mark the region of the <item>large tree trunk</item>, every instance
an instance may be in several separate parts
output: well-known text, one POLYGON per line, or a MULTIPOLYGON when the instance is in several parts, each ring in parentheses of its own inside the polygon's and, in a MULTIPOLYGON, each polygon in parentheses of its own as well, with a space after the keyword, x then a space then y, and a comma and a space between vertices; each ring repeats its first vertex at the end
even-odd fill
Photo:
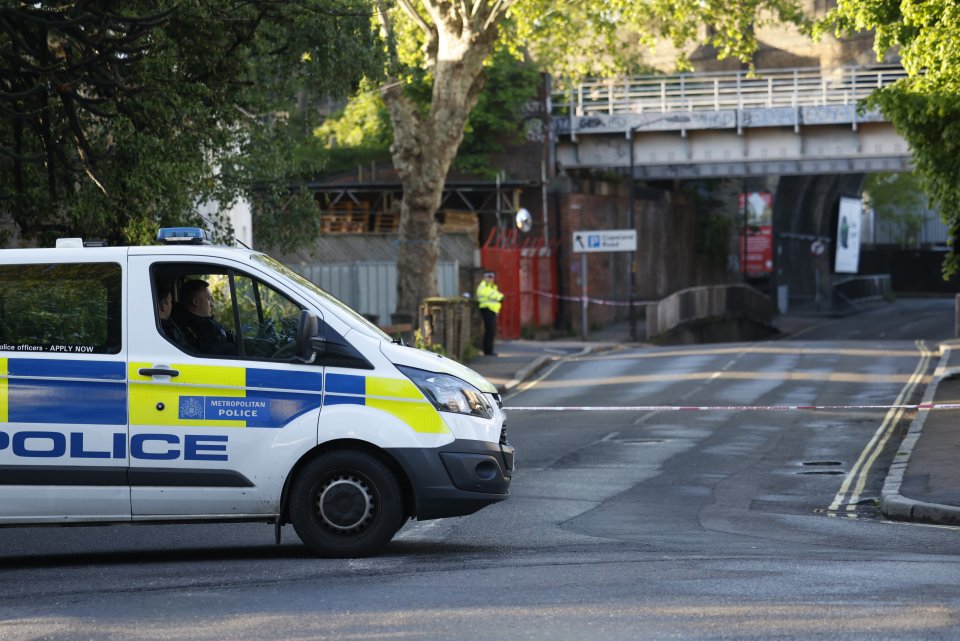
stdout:
POLYGON ((425 115, 404 93, 400 82, 389 85, 382 91, 394 128, 394 142, 391 148, 393 163, 399 174, 403 188, 398 259, 398 293, 397 314, 410 315, 415 321, 421 300, 438 294, 439 226, 437 216, 448 171, 462 141, 465 125, 482 84, 482 64, 491 52, 495 38, 495 29, 473 31, 455 18, 455 3, 443 5, 448 13, 435 16, 436 38, 429 52, 433 60, 434 84, 430 107, 425 115))

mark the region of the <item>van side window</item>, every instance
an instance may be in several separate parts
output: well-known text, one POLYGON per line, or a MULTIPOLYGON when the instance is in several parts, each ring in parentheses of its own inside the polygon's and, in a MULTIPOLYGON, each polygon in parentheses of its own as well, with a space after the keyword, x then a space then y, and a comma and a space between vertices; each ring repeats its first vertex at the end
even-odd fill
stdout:
MULTIPOLYGON (((154 291, 158 294, 168 288, 174 291, 174 302, 171 318, 183 335, 184 341, 170 341, 182 350, 195 356, 212 358, 237 357, 264 360, 291 361, 295 355, 295 342, 301 307, 281 293, 257 278, 230 268, 220 268, 211 264, 165 263, 153 269, 154 291), (198 299, 196 289, 198 282, 203 284, 201 306, 190 302, 198 299)), ((167 331, 160 318, 160 327, 166 337, 167 331)))
POLYGON ((0 348, 24 352, 60 352, 68 354, 118 354, 122 346, 122 269, 117 263, 66 263, 60 264, 0 265, 0 348))

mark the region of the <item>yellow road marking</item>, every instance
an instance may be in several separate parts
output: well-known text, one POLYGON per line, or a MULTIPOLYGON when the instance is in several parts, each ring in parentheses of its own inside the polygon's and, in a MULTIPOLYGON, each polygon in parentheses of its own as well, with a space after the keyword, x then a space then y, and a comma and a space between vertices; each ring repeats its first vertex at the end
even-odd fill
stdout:
MULTIPOLYGON (((904 408, 890 408, 880 426, 866 446, 845 479, 827 512, 837 512, 844 503, 848 512, 855 510, 865 487, 869 473, 893 432, 894 428, 905 414, 904 408), (849 492, 852 485, 853 491, 849 492)), ((924 373, 928 367, 932 354, 923 341, 915 341, 921 356, 916 368, 899 394, 893 405, 904 405, 916 388, 925 378, 924 373)))

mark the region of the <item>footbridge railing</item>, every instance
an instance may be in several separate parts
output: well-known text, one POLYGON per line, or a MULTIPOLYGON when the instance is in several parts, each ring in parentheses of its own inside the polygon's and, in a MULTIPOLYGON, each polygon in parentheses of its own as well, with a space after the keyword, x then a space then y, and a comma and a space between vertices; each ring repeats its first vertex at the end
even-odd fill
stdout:
POLYGON ((559 85, 551 98, 554 116, 574 116, 703 111, 762 109, 789 107, 851 105, 868 96, 875 90, 893 83, 907 75, 900 65, 876 65, 871 67, 851 66, 834 69, 804 68, 730 72, 687 73, 670 75, 648 75, 614 79, 590 80, 566 86, 559 85))

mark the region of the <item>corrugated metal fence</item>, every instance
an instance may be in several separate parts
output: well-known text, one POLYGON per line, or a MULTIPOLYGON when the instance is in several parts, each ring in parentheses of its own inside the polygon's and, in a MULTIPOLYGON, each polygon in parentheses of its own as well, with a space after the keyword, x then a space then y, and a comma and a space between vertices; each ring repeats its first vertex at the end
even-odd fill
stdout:
MULTIPOLYGON (((335 296, 360 313, 377 317, 377 323, 382 326, 391 324, 391 314, 396 310, 397 296, 397 268, 394 262, 364 262, 344 264, 294 264, 290 267, 335 296)), ((458 283, 459 261, 441 261, 438 265, 439 291, 440 296, 447 297, 459 296, 458 283)))

